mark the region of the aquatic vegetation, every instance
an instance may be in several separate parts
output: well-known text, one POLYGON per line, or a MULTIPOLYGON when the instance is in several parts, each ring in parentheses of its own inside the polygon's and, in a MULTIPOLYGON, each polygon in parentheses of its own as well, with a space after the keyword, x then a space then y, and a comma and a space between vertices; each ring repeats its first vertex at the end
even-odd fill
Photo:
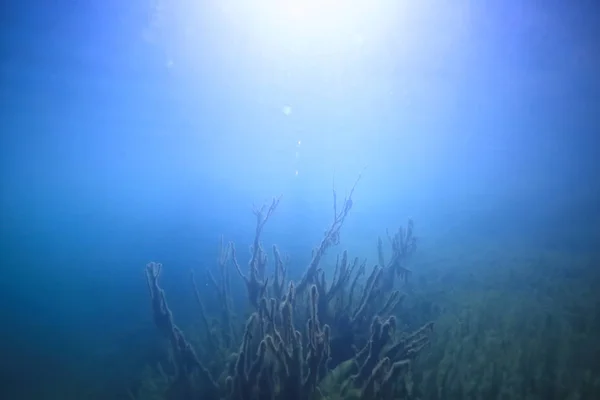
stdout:
MULTIPOLYGON (((159 279, 163 269, 161 264, 153 262, 147 265, 146 273, 155 325, 166 340, 170 351, 170 373, 160 373, 163 386, 155 385, 157 393, 151 395, 171 400, 197 399, 216 400, 281 400, 354 399, 371 400, 408 398, 412 389, 410 374, 412 362, 428 343, 434 323, 427 323, 412 333, 400 330, 395 315, 405 296, 394 285, 395 277, 406 280, 410 273, 405 263, 416 247, 412 221, 393 235, 388 235, 391 246, 391 256, 386 263, 381 238, 378 245, 379 263, 369 270, 365 262, 357 258, 351 259, 347 251, 338 256, 332 279, 328 281, 321 264, 326 252, 339 243, 341 229, 352 208, 355 184, 339 209, 334 193, 334 218, 317 248, 313 250, 311 261, 298 281, 287 279, 287 262, 275 245, 272 250, 273 262, 269 272, 268 258, 260 239, 264 227, 276 210, 281 198, 254 210, 256 226, 247 272, 240 265, 234 244, 221 241, 217 275, 209 268, 204 272, 218 299, 218 317, 209 312, 192 274, 192 282, 203 332, 200 341, 201 354, 176 324, 159 279), (242 330, 234 310, 231 289, 231 270, 236 271, 246 287, 249 310, 242 330)), ((151 394, 131 393, 131 397, 141 399, 151 394)))
POLYGON ((221 239, 217 264, 201 272, 212 296, 200 289, 193 274, 191 281, 197 305, 199 331, 188 330, 189 338, 176 325, 159 282, 162 266, 151 262, 146 269, 156 325, 170 345, 170 363, 147 369, 137 390, 130 396, 135 399, 216 399, 220 400, 305 399, 343 400, 356 399, 419 399, 446 400, 471 398, 506 399, 594 399, 600 394, 598 333, 600 329, 596 291, 600 280, 596 267, 598 258, 577 257, 554 252, 531 255, 529 248, 521 255, 515 247, 510 253, 495 244, 479 246, 477 252, 448 257, 440 247, 436 252, 442 260, 421 264, 413 256, 412 263, 419 271, 418 279, 407 280, 411 274, 406 261, 416 250, 412 221, 388 238, 390 254, 385 255, 385 239, 377 242, 378 263, 370 270, 364 260, 350 257, 348 250, 338 254, 333 273, 327 275, 324 254, 340 241, 340 231, 353 203, 347 199, 327 230, 303 274, 296 280, 290 278, 290 260, 274 245, 268 257, 259 239, 266 222, 275 214, 280 198, 255 211, 256 229, 247 269, 240 264, 234 244, 221 239), (232 283, 241 283, 245 289, 245 310, 233 306, 232 283))
MULTIPOLYGON (((479 271, 479 277, 485 276, 487 284, 470 285, 460 284, 454 292, 442 301, 448 309, 436 322, 436 333, 432 336, 429 351, 417 360, 417 373, 413 377, 418 384, 420 398, 434 400, 475 398, 498 399, 594 399, 600 396, 599 362, 600 344, 597 339, 600 325, 597 291, 600 275, 596 267, 597 260, 578 260, 572 256, 553 254, 517 262, 505 256, 505 267, 492 270, 479 271)), ((502 257, 492 253, 489 258, 503 264, 502 257)))

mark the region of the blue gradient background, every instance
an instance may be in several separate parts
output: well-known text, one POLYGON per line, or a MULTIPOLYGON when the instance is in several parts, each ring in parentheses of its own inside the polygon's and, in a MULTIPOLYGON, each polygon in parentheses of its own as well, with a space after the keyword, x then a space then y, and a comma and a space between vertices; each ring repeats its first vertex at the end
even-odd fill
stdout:
POLYGON ((92 371, 123 353, 120 344, 151 329, 142 269, 147 260, 175 264, 167 290, 198 260, 212 260, 219 233, 241 243, 250 243, 253 225, 250 207, 281 193, 285 197, 264 239, 304 253, 298 258, 299 270, 330 219, 332 178, 341 196, 362 170, 363 176, 355 194, 355 211, 345 229, 343 241, 373 254, 376 236, 413 216, 423 238, 477 236, 526 241, 556 234, 571 246, 596 245, 600 219, 598 182, 600 91, 599 9, 593 2, 421 2, 405 15, 391 7, 384 25, 365 17, 359 24, 364 44, 335 53, 310 46, 293 49, 250 17, 226 15, 214 2, 199 2, 190 13, 190 2, 157 3, 145 2, 26 1, 15 4, 2 3, 0 13, 0 148, 2 273, 0 280, 1 388, 14 392, 56 385, 65 377, 87 383, 92 371), (290 116, 281 112, 286 105, 292 108, 290 116))

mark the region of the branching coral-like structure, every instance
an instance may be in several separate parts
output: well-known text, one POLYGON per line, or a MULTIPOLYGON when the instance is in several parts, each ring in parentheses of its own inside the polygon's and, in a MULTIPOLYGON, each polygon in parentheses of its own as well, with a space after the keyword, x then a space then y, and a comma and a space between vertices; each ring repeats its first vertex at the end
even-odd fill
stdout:
POLYGON ((388 234, 393 253, 387 264, 384 260, 382 239, 378 243, 379 264, 370 269, 365 281, 360 280, 367 274, 366 261, 350 260, 346 250, 338 257, 332 281, 329 285, 320 264, 326 252, 340 241, 340 231, 352 207, 352 197, 358 178, 339 210, 334 189, 334 218, 300 280, 295 283, 287 280, 287 263, 275 245, 273 249, 274 268, 271 276, 267 273, 268 258, 259 239, 265 225, 277 208, 280 198, 274 198, 270 205, 255 209, 256 227, 247 274, 242 271, 234 245, 221 240, 217 277, 207 270, 205 274, 215 291, 220 304, 216 327, 211 321, 192 274, 193 287, 199 307, 200 320, 206 332, 202 337, 207 349, 202 353, 210 356, 210 368, 203 364, 179 328, 175 325, 163 291, 158 283, 162 265, 155 263, 148 264, 146 271, 155 323, 159 330, 168 340, 176 373, 165 396, 170 400, 298 400, 343 399, 381 400, 407 397, 410 391, 403 378, 410 369, 411 362, 426 345, 433 325, 429 324, 411 333, 399 332, 394 313, 404 297, 394 286, 396 275, 406 280, 410 272, 404 263, 416 247, 412 222, 392 236, 388 234), (236 335, 229 270, 230 262, 244 282, 252 310, 241 335, 236 335))
POLYGON ((209 398, 218 398, 218 386, 207 369, 198 358, 192 346, 186 339, 182 331, 174 324, 172 313, 168 306, 164 291, 157 283, 162 269, 163 264, 152 262, 146 265, 146 275, 152 306, 154 321, 161 334, 169 340, 171 347, 176 374, 169 392, 168 397, 185 399, 190 398, 196 393, 201 393, 209 398), (200 387, 196 391, 195 384, 192 380, 193 375, 198 377, 200 387))

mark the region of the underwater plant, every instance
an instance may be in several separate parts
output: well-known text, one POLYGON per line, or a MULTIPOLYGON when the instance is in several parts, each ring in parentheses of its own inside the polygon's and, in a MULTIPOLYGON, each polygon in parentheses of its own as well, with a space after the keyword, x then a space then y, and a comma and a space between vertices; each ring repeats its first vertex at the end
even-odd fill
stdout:
POLYGON ((339 210, 334 190, 334 218, 312 256, 309 264, 298 281, 287 279, 287 263, 275 245, 272 250, 274 263, 271 274, 267 271, 268 257, 259 240, 264 227, 279 205, 281 197, 274 198, 271 203, 255 209, 256 226, 247 273, 240 266, 234 244, 221 240, 217 276, 208 268, 205 273, 219 300, 219 317, 211 321, 193 274, 192 281, 204 332, 201 343, 202 357, 176 324, 159 281, 163 266, 155 261, 146 265, 146 274, 155 325, 169 344, 171 372, 161 390, 163 398, 171 400, 203 399, 210 400, 270 400, 347 399, 376 400, 408 398, 411 392, 410 373, 412 362, 428 343, 434 324, 430 322, 413 332, 401 332, 394 314, 405 297, 394 285, 396 276, 406 281, 411 273, 405 263, 416 248, 413 221, 409 220, 407 227, 388 237, 393 251, 389 261, 385 261, 382 239, 378 241, 378 263, 368 272, 366 263, 358 258, 350 259, 347 250, 338 256, 332 280, 328 283, 321 265, 323 257, 330 248, 340 243, 340 231, 352 208, 352 197, 358 178, 339 210), (232 266, 244 283, 250 308, 242 331, 237 325, 232 303, 230 270, 232 266))

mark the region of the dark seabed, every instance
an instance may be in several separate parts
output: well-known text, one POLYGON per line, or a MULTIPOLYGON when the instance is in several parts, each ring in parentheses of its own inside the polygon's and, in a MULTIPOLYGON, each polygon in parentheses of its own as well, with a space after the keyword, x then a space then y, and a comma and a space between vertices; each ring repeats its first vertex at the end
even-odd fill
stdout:
POLYGON ((591 2, 558 2, 324 1, 60 1, 0 5, 0 189, 0 245, 4 259, 0 285, 0 398, 8 400, 393 400, 515 399, 520 400, 600 400, 600 45, 600 9, 591 2))

